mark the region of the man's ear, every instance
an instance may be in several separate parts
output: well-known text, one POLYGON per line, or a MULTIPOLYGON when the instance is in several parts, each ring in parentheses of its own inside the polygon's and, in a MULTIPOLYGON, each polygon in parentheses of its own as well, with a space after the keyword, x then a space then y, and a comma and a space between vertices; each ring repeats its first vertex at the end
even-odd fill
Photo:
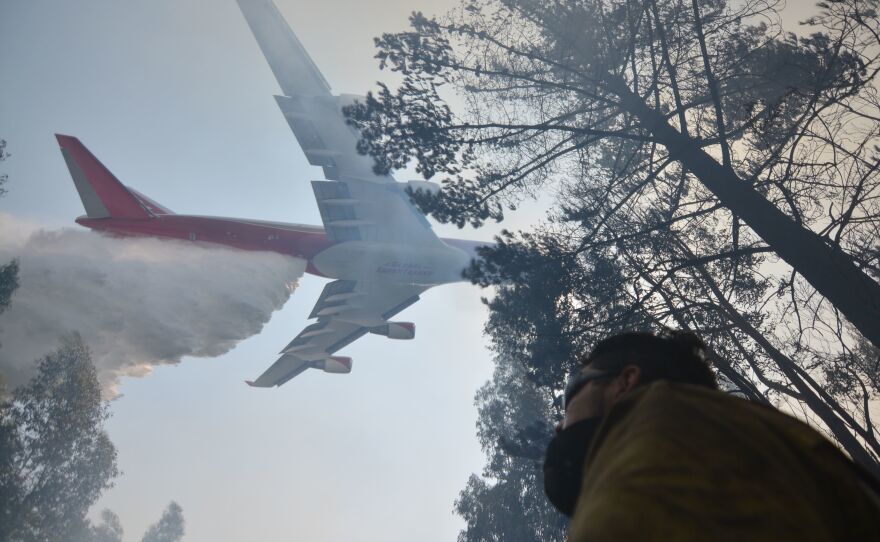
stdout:
POLYGON ((627 365, 622 369, 620 373, 611 383, 606 389, 605 396, 605 409, 609 408, 639 385, 641 377, 641 371, 639 367, 635 365, 627 365))
POLYGON ((641 369, 636 365, 627 365, 622 370, 620 376, 622 392, 627 393, 636 387, 640 383, 641 377, 641 369))

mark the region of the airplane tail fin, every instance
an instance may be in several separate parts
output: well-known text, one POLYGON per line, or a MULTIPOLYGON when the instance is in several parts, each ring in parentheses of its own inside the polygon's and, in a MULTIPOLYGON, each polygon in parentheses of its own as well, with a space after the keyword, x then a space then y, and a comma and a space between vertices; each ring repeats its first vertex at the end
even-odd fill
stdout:
POLYGON ((124 185, 75 137, 55 134, 63 155, 89 218, 149 218, 161 214, 173 214, 169 210, 124 185))

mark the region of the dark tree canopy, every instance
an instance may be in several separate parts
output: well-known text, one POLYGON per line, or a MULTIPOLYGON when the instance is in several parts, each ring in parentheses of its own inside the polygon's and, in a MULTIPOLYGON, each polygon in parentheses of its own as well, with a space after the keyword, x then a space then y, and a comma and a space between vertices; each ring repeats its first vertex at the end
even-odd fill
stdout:
MULTIPOLYGON (((526 480, 520 458, 499 443, 558 417, 562 379, 577 357, 603 336, 622 330, 666 326, 697 331, 711 346, 714 366, 727 390, 795 412, 824 429, 859 463, 880 474, 880 447, 869 407, 880 391, 880 106, 875 85, 880 68, 880 25, 876 0, 841 0, 820 4, 799 35, 783 32, 778 0, 469 0, 443 18, 412 15, 412 30, 377 38, 378 59, 404 78, 396 90, 384 86, 346 112, 363 134, 360 150, 375 156, 378 170, 399 168, 414 160, 420 173, 443 181, 440 194, 415 193, 414 200, 435 218, 461 225, 501 219, 528 197, 550 195, 549 219, 529 232, 505 233, 467 275, 482 285, 496 287, 487 328, 496 349, 497 375, 476 399, 481 407, 480 438, 491 461, 482 479, 473 479, 457 504, 468 525, 462 540, 491 539, 484 528, 514 508, 499 499, 507 480, 526 480), (542 396, 532 419, 497 419, 487 405, 508 405, 542 396)), ((542 511, 526 505, 526 490, 518 506, 532 514, 518 525, 524 533, 545 519, 542 511)))
POLYGON ((103 424, 109 415, 106 402, 101 399, 100 387, 88 350, 77 336, 71 336, 54 352, 39 361, 37 374, 27 385, 16 388, 0 407, 0 539, 12 541, 63 540, 87 531, 86 512, 118 474, 116 463, 116 450, 103 429, 103 424))
POLYGON ((486 384, 477 394, 477 404, 479 411, 478 438, 488 458, 482 477, 472 475, 455 504, 455 510, 466 522, 466 529, 458 536, 461 542, 473 540, 489 541, 540 542, 563 539, 568 521, 554 510, 543 493, 543 474, 542 470, 544 450, 552 435, 551 429, 546 422, 550 415, 546 399, 524 373, 524 367, 519 364, 498 364, 492 382, 486 384))
POLYGON ((352 121, 365 135, 359 149, 376 157, 379 170, 403 166, 413 158, 424 175, 448 174, 442 196, 423 194, 419 201, 438 218, 461 223, 501 217, 503 206, 561 176, 587 178, 612 165, 618 177, 640 181, 642 188, 665 188, 657 213, 706 200, 731 213, 736 248, 741 222, 828 300, 867 338, 880 347, 880 286, 870 272, 874 266, 849 249, 863 211, 876 212, 875 118, 862 106, 876 107, 871 81, 878 69, 875 0, 835 1, 810 23, 828 30, 805 38, 781 34, 777 25, 767 23, 782 2, 761 0, 730 4, 722 0, 567 0, 563 1, 489 0, 468 2, 445 22, 414 14, 413 31, 383 36, 377 43, 382 64, 402 73, 405 81, 394 93, 387 88, 348 109, 352 121), (455 116, 440 94, 447 85, 464 91, 470 103, 467 115, 455 116), (679 200, 690 193, 698 197, 694 202, 679 200))

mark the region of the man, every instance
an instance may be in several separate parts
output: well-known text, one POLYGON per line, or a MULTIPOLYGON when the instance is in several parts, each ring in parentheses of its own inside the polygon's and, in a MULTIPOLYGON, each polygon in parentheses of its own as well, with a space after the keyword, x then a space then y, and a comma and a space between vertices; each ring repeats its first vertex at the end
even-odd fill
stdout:
POLYGON ((682 541, 880 540, 880 501, 875 480, 845 457, 831 442, 805 424, 770 407, 720 392, 705 357, 705 346, 695 335, 683 334, 625 333, 600 342, 571 378, 565 397, 565 417, 561 428, 548 447, 544 468, 546 494, 560 511, 571 517, 569 541, 671 540, 682 541))

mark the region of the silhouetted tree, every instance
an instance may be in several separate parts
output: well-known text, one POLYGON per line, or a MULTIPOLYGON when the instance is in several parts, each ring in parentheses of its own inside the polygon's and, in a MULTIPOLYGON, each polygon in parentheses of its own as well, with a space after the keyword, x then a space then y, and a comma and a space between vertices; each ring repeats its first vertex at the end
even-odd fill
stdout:
POLYGON ((181 507, 176 502, 172 501, 163 513, 159 521, 149 528, 142 539, 143 542, 176 542, 183 539, 185 523, 181 507))
POLYGON ((108 509, 104 509, 101 514, 101 523, 97 525, 89 525, 85 534, 82 538, 82 542, 122 542, 124 531, 118 516, 112 511, 108 509))
POLYGON ((845 0, 828 4, 823 14, 810 22, 829 31, 806 38, 780 36, 778 27, 768 23, 781 3, 777 0, 755 0, 728 5, 727 0, 484 0, 465 1, 461 13, 444 21, 413 15, 413 31, 383 36, 377 42, 382 63, 403 74, 405 82, 393 93, 386 88, 347 111, 366 136, 359 149, 375 156, 380 171, 403 166, 414 157, 422 174, 449 173, 442 199, 425 194, 421 200, 436 217, 461 223, 500 217, 513 191, 534 190, 558 171, 583 175, 623 151, 629 175, 639 173, 643 184, 664 184, 666 199, 685 189, 725 211, 738 234, 741 222, 833 304, 866 337, 880 347, 880 288, 841 237, 856 220, 852 213, 874 201, 863 192, 876 185, 875 130, 868 128, 868 140, 849 145, 834 129, 858 130, 853 122, 876 119, 861 106, 875 107, 872 80, 877 71, 876 0, 845 0), (439 95, 441 87, 452 84, 465 91, 472 107, 467 116, 457 118, 439 95), (818 158, 838 151, 854 170, 830 168, 818 158), (816 201, 826 199, 836 203, 827 210, 816 201))
POLYGON ((109 415, 106 402, 101 399, 100 388, 88 350, 76 335, 66 338, 57 350, 39 361, 36 375, 27 385, 16 388, 0 407, 0 540, 19 541, 63 540, 80 535, 89 528, 85 517, 89 508, 117 475, 116 450, 103 429, 103 424, 109 415))
POLYGON ((523 364, 498 363, 492 382, 486 384, 477 394, 478 418, 478 438, 488 460, 481 477, 472 475, 455 504, 455 511, 466 521, 466 528, 459 536, 459 541, 479 540, 483 541, 540 542, 564 539, 567 521, 551 507, 544 494, 542 468, 544 449, 552 434, 547 423, 549 415, 546 398, 540 395, 539 390, 525 375, 523 364))
POLYGON ((880 391, 877 347, 880 342, 880 139, 880 107, 875 88, 880 66, 880 29, 875 0, 843 0, 821 4, 805 38, 783 32, 778 19, 781 2, 770 0, 559 0, 472 0, 441 20, 413 14, 413 30, 377 39, 381 64, 403 74, 403 83, 393 91, 386 86, 346 112, 364 136, 359 149, 376 157, 378 170, 401 167, 414 158, 421 173, 444 180, 440 196, 414 193, 417 204, 440 220, 460 225, 500 218, 524 199, 547 191, 554 195, 547 221, 528 234, 505 233, 468 276, 480 284, 497 286, 487 328, 498 353, 496 375, 477 398, 482 409, 488 396, 502 405, 541 396, 546 404, 529 419, 480 417, 480 436, 490 460, 482 480, 473 478, 457 504, 468 525, 461 540, 484 540, 505 510, 530 511, 519 524, 507 525, 506 532, 530 533, 546 518, 538 508, 519 503, 498 500, 507 481, 523 480, 523 459, 508 450, 542 447, 546 438, 527 428, 558 419, 563 378, 578 356, 600 338, 625 328, 667 326, 697 330, 710 342, 715 368, 730 391, 787 408, 825 428, 855 460, 880 474, 880 449, 869 407, 880 391), (455 113, 443 98, 457 92, 466 109, 455 113), (511 435, 526 439, 510 449, 511 435))
MULTIPOLYGON (((0 162, 4 161, 9 155, 5 150, 7 144, 5 140, 0 139, 0 162)), ((0 174, 0 196, 4 195, 7 191, 4 186, 8 180, 8 174, 0 174)))
MULTIPOLYGON (((12 294, 19 286, 18 279, 18 263, 14 259, 13 261, 0 267, 0 313, 6 310, 10 305, 12 294)), ((0 161, 5 160, 8 155, 5 151, 6 144, 5 140, 0 140, 0 161)), ((7 181, 8 176, 4 174, 0 176, 0 197, 6 193, 4 186, 7 181)))
POLYGON ((10 305, 13 293, 19 286, 18 276, 19 268, 17 260, 13 261, 0 267, 0 313, 4 312, 10 305))
MULTIPOLYGON (((108 509, 104 509, 101 514, 101 523, 94 525, 87 520, 84 522, 82 532, 74 536, 70 536, 66 539, 70 542, 122 542, 124 532, 120 519, 114 512, 108 509)), ((176 503, 172 501, 163 513, 158 522, 149 527, 142 540, 146 542, 176 542, 182 539, 184 532, 184 520, 181 507, 176 503)))

